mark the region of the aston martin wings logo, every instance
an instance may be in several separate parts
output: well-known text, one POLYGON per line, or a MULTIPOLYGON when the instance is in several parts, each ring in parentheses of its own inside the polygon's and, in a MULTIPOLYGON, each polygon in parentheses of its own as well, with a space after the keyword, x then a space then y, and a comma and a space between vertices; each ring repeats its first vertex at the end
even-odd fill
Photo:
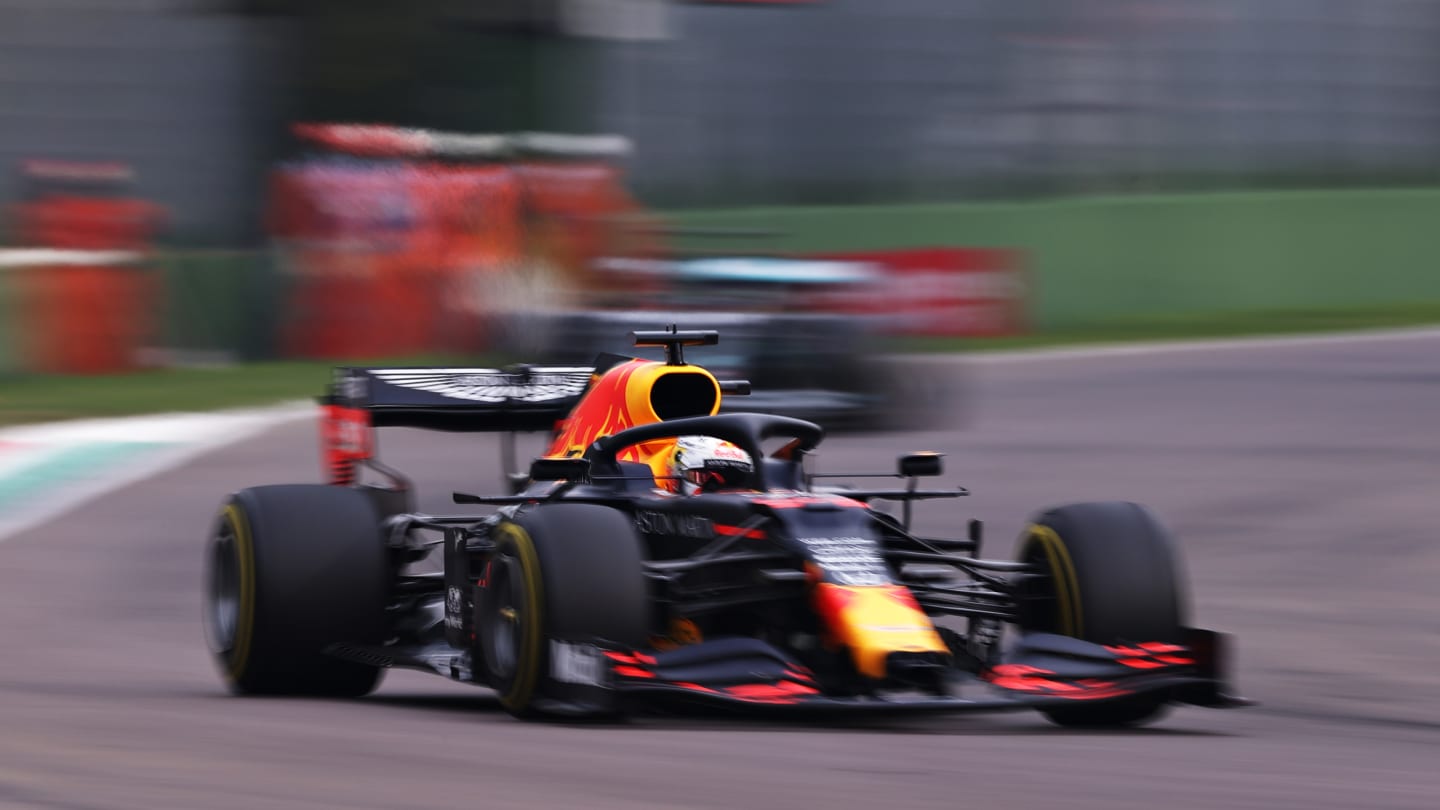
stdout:
POLYGON ((518 402, 544 402, 575 397, 583 392, 593 372, 589 367, 547 367, 533 369, 526 372, 514 372, 497 369, 371 369, 367 372, 380 381, 400 387, 433 393, 460 400, 491 403, 518 402))

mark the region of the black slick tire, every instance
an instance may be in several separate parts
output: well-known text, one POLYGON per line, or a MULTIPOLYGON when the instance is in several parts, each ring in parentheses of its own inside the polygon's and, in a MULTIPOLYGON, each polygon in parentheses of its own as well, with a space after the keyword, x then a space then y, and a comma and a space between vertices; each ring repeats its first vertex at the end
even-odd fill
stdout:
POLYGON ((599 639, 635 649, 644 645, 649 635, 650 603, 643 571, 641 544, 631 518, 621 511, 594 504, 544 504, 498 525, 491 533, 497 547, 487 566, 475 599, 476 655, 483 679, 496 689, 502 706, 516 717, 538 715, 548 689, 550 642, 553 638, 580 641, 599 639))
POLYGON ((210 648, 226 685, 236 694, 358 696, 370 693, 381 679, 381 668, 328 657, 323 650, 333 643, 378 644, 385 640, 385 610, 391 574, 374 501, 358 490, 328 485, 280 485, 246 489, 233 494, 220 509, 207 544, 204 620, 210 648))
MULTIPOLYGON (((1020 538, 1019 558, 1041 573, 1022 595, 1018 625, 1025 631, 1055 633, 1107 645, 1149 641, 1182 642, 1186 617, 1180 558, 1173 539, 1148 510, 1130 502, 1094 502, 1055 507, 1037 516, 1020 538)), ((1166 707, 1166 696, 1149 694, 1115 701, 1043 710, 1048 719, 1062 726, 1093 727, 1121 727, 1141 724, 1159 717, 1166 707)))

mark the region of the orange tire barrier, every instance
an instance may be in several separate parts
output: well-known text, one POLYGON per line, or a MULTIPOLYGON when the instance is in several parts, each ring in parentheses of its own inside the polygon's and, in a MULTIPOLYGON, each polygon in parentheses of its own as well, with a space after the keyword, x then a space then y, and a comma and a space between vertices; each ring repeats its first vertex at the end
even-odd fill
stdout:
POLYGON ((92 164, 31 160, 22 167, 27 178, 41 185, 25 201, 9 208, 12 229, 22 243, 41 247, 0 251, 0 263, 14 274, 12 307, 20 321, 21 367, 34 372, 86 374, 124 372, 140 367, 139 353, 151 336, 159 303, 158 277, 145 260, 154 236, 164 219, 161 207, 130 194, 121 186, 132 177, 129 168, 118 164, 92 164))
POLYGON ((624 188, 620 169, 602 158, 628 152, 628 142, 612 137, 543 134, 487 135, 436 132, 379 125, 297 124, 292 129, 301 142, 322 151, 279 166, 271 177, 266 229, 287 257, 290 289, 282 347, 287 355, 331 359, 392 356, 432 351, 470 353, 493 347, 515 308, 556 306, 603 285, 592 270, 601 256, 661 256, 655 232, 616 226, 619 217, 635 218, 641 209, 624 188))
POLYGON ((153 334, 154 314, 158 308, 156 279, 153 270, 136 262, 139 256, 110 262, 118 254, 98 252, 27 250, 0 252, 12 266, 12 307, 19 322, 19 366, 25 370, 40 373, 93 374, 131 371, 140 367, 140 352, 153 334), (102 262, 85 263, 86 254, 102 262))

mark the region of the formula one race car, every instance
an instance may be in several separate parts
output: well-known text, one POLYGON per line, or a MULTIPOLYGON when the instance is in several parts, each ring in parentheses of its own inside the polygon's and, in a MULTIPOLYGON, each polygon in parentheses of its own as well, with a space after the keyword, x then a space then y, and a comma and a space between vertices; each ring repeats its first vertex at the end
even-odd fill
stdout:
POLYGON ((724 382, 683 358, 684 347, 717 343, 717 332, 671 330, 635 333, 636 345, 664 347, 665 361, 605 355, 592 367, 484 369, 340 368, 322 409, 329 484, 255 487, 233 494, 222 507, 209 542, 205 613, 209 641, 225 681, 235 693, 359 696, 373 691, 386 667, 409 667, 492 688, 515 716, 614 716, 634 707, 689 701, 765 710, 954 711, 1034 708, 1061 725, 1116 726, 1150 721, 1172 702, 1216 707, 1240 705, 1225 683, 1226 636, 1188 627, 1176 548, 1148 511, 1128 502, 1085 503, 1046 510, 1024 531, 1016 560, 983 559, 978 521, 959 539, 923 538, 909 529, 912 501, 967 495, 964 489, 921 489, 917 479, 942 473, 940 455, 902 455, 895 474, 905 485, 879 489, 823 487, 805 460, 823 438, 818 425, 786 416, 718 412, 722 395, 744 395, 746 382, 724 382), (436 515, 416 513, 408 480, 374 459, 373 427, 406 426, 455 431, 551 431, 550 445, 505 495, 454 494, 454 502, 492 508, 493 514, 436 515), (415 564, 439 550, 444 569, 427 573, 415 564), (385 483, 360 483, 361 467, 377 473, 385 483), (899 501, 898 516, 870 504, 899 501))

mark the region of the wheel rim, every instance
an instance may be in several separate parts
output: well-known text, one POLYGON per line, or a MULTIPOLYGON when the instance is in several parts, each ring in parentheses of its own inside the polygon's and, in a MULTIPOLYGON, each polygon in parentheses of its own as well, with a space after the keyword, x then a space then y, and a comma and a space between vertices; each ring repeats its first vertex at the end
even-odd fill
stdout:
POLYGON ((1054 577, 1043 549, 1033 542, 1026 546, 1020 561, 1030 566, 1031 572, 1020 590, 1021 616, 1018 623, 1022 629, 1035 632, 1056 633, 1060 632, 1057 614, 1058 605, 1054 577))
POLYGON ((496 570, 499 581, 493 586, 495 594, 487 624, 489 664, 493 674, 503 679, 512 678, 516 673, 520 656, 520 646, 523 640, 520 628, 525 617, 523 611, 525 593, 522 578, 516 574, 520 562, 515 558, 507 555, 496 560, 496 570))
POLYGON ((207 636, 213 650, 218 653, 226 653, 234 649, 239 621, 240 601, 240 585, 238 549, 234 528, 224 520, 210 546, 205 607, 207 636))

